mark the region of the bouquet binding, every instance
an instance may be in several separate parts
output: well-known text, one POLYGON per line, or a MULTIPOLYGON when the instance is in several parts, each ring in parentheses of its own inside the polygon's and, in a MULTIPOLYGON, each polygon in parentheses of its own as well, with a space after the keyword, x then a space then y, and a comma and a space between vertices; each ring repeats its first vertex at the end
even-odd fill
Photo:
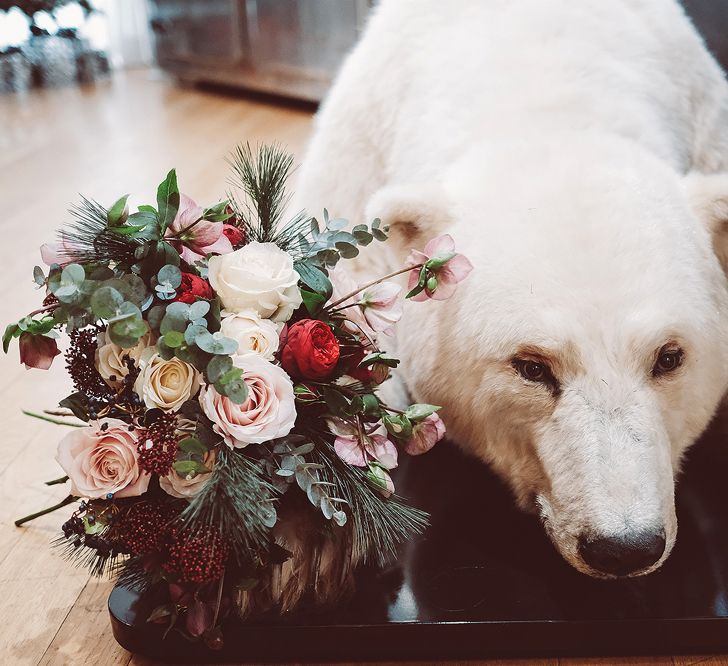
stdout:
POLYGON ((221 624, 227 616, 290 611, 304 599, 330 604, 351 589, 353 568, 364 562, 382 566, 396 556, 398 545, 425 529, 428 517, 396 495, 390 471, 396 467, 400 453, 423 454, 446 434, 435 405, 414 404, 401 411, 385 404, 376 392, 399 362, 379 347, 402 313, 401 287, 391 278, 408 273, 408 300, 446 299, 472 268, 447 235, 433 240, 421 252, 413 250, 402 268, 360 286, 338 265, 375 241, 386 242, 388 231, 379 220, 347 230, 348 221, 323 215, 323 225, 303 212, 283 222, 288 200, 285 186, 294 162, 279 146, 239 147, 231 159, 234 189, 220 202, 204 210, 179 191, 174 169, 158 187, 156 206, 144 205, 130 214, 127 194, 108 208, 85 198, 70 211, 75 221, 60 231, 58 242, 40 248, 48 273, 36 265, 33 279, 46 292, 42 306, 5 329, 4 351, 15 337, 25 366, 48 369, 58 353, 58 331, 67 331, 66 367, 75 389, 55 410, 32 415, 72 428, 59 442, 57 460, 67 475, 49 483, 70 483, 70 493, 60 504, 17 521, 16 525, 69 504, 77 504, 56 542, 68 556, 97 575, 113 574, 126 586, 137 589, 161 588, 166 598, 148 617, 213 648, 222 646, 221 624))

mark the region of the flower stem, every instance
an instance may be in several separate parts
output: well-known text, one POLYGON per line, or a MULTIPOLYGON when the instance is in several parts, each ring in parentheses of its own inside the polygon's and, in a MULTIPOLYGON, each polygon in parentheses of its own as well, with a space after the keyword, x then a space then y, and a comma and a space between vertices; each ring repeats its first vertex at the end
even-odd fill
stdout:
POLYGON ((50 481, 45 482, 45 485, 50 486, 54 485, 58 485, 66 482, 69 478, 68 476, 64 476, 50 481))
POLYGON ((417 264, 400 269, 382 277, 374 280, 359 287, 355 290, 327 306, 325 309, 330 311, 333 308, 343 303, 354 296, 368 288, 398 275, 420 268, 425 264, 422 263, 417 264))
POLYGON ((42 510, 19 519, 14 522, 15 526, 19 527, 25 523, 54 511, 67 505, 76 502, 76 497, 69 495, 57 504, 51 507, 42 510))
POLYGON ((59 304, 58 303, 54 303, 42 307, 35 310, 29 313, 26 317, 33 317, 34 315, 46 312, 53 310, 57 308, 59 304))
POLYGON ((204 217, 200 217, 192 223, 186 227, 177 232, 170 235, 166 237, 166 240, 177 239, 181 239, 182 235, 186 233, 192 229, 196 225, 204 219, 204 217))
POLYGON ((58 425, 62 425, 74 427, 84 427, 84 424, 80 424, 69 422, 59 419, 51 418, 51 417, 40 414, 26 410, 21 410, 24 415, 58 425))

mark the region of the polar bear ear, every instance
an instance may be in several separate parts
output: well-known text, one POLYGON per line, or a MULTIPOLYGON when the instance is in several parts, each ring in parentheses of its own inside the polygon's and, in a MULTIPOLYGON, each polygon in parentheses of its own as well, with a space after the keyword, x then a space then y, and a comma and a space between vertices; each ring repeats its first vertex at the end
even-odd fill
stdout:
POLYGON ((712 235, 712 239, 714 251, 724 269, 728 274, 728 173, 707 174, 691 173, 685 177, 685 187, 691 207, 712 235))
POLYGON ((438 184, 423 184, 419 183, 383 187, 373 195, 366 208, 366 219, 371 220, 377 218, 381 219, 382 223, 389 226, 391 240, 402 249, 421 248, 427 241, 441 233, 451 223, 451 217, 449 201, 442 187, 438 184))

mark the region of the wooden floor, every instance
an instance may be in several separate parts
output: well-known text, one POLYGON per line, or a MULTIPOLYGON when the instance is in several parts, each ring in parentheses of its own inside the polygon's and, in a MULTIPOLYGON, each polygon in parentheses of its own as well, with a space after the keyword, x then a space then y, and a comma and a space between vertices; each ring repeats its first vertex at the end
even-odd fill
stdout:
MULTIPOLYGON (((135 203, 154 202, 154 187, 172 166, 177 167, 182 191, 205 204, 224 195, 227 171, 224 158, 239 141, 280 141, 299 156, 311 128, 310 112, 230 96, 176 88, 155 72, 142 71, 124 75, 90 89, 45 91, 21 99, 0 96, 0 323, 4 325, 35 307, 40 298, 32 282, 32 267, 39 262, 38 248, 66 218, 65 209, 79 191, 108 204, 129 191, 135 203)), ((43 517, 22 528, 14 528, 13 519, 54 503, 66 494, 64 487, 42 485, 60 474, 53 458, 60 427, 22 416, 21 408, 36 410, 54 406, 68 391, 68 382, 60 360, 50 372, 26 371, 18 364, 15 347, 7 357, 0 355, 0 403, 3 417, 0 444, 0 664, 65 664, 138 665, 152 663, 121 650, 110 634, 106 605, 110 584, 89 578, 83 570, 74 569, 47 546, 56 534, 64 512, 43 517)), ((691 656, 630 659, 553 659, 487 663, 536 664, 542 666, 594 664, 651 664, 685 666, 696 663, 728 665, 728 658, 691 656)))

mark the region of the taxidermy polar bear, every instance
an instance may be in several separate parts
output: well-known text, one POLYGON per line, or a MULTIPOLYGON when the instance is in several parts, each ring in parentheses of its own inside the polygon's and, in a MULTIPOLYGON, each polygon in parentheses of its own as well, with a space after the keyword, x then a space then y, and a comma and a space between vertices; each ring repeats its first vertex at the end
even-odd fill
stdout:
POLYGON ((510 484, 520 506, 537 510, 551 539, 566 560, 583 573, 603 577, 645 574, 661 566, 675 542, 674 484, 683 453, 708 425, 728 385, 728 287, 722 264, 727 256, 728 172, 728 84, 678 3, 670 0, 505 0, 446 2, 439 0, 382 0, 320 111, 298 185, 303 207, 350 218, 353 225, 380 216, 392 229, 388 263, 399 268, 408 250, 441 233, 449 232, 476 268, 450 301, 407 305, 397 333, 403 380, 414 400, 442 405, 450 438, 494 468, 510 484))

